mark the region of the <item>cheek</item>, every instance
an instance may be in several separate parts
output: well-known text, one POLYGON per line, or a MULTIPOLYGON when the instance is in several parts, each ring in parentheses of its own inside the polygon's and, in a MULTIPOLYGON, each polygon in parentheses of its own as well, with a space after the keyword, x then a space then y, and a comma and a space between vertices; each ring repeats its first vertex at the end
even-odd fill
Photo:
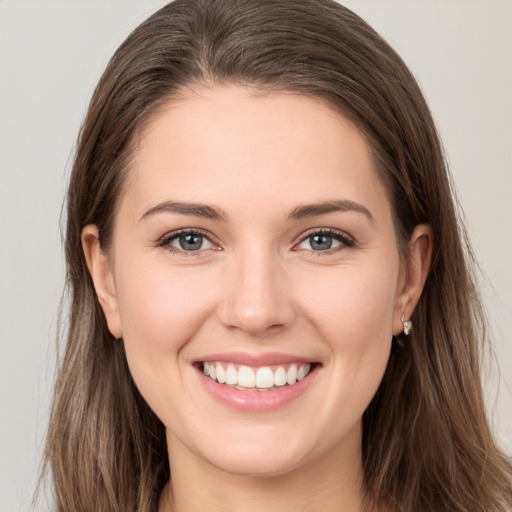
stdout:
POLYGON ((377 334, 379 338, 391 338, 392 332, 393 311, 395 306, 398 275, 398 265, 394 267, 390 266, 381 270, 377 267, 369 271, 367 267, 355 266, 331 269, 319 279, 317 274, 314 287, 304 287, 301 293, 304 297, 308 297, 304 302, 311 320, 331 341, 331 345, 338 345, 342 347, 354 343, 360 346, 361 342, 371 344, 377 334))
POLYGON ((134 379, 142 391, 149 386, 157 386, 160 378, 168 379, 170 375, 175 375, 182 348, 190 341, 211 310, 213 299, 207 276, 200 271, 191 272, 187 269, 173 268, 160 262, 151 264, 133 261, 124 263, 123 267, 116 268, 117 281, 116 286, 118 297, 124 340, 128 362, 134 379))
POLYGON ((305 310, 310 322, 316 329, 327 346, 330 353, 328 370, 333 380, 339 384, 340 393, 338 397, 349 400, 362 413, 376 390, 385 371, 391 346, 394 308, 398 276, 398 265, 388 265, 386 269, 380 270, 378 265, 333 269, 322 283, 317 280, 314 293, 310 291, 305 310))
POLYGON ((186 338, 188 333, 193 329, 197 319, 208 306, 211 300, 209 292, 211 288, 207 275, 199 270, 190 271, 186 269, 176 268, 161 263, 137 265, 137 261, 118 270, 119 279, 116 285, 118 296, 123 332, 125 336, 136 333, 141 343, 162 341, 167 345, 175 340, 186 338))
POLYGON ((309 293, 309 299, 305 306, 310 324, 314 326, 329 352, 324 370, 328 381, 332 383, 329 393, 323 396, 323 409, 319 412, 318 421, 331 425, 333 434, 341 435, 355 422, 360 419, 377 390, 386 369, 391 348, 393 315, 398 273, 398 265, 395 269, 389 268, 384 272, 375 271, 369 272, 367 268, 335 269, 334 275, 327 276, 324 283, 316 281, 315 293, 309 293), (342 417, 336 414, 333 420, 329 411, 343 411, 342 417))

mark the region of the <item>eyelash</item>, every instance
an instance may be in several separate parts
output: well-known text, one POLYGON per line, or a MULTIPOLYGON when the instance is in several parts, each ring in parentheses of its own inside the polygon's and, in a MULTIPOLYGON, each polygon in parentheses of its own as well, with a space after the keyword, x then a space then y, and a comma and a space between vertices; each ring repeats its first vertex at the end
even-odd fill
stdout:
MULTIPOLYGON (((338 247, 332 248, 322 251, 315 251, 311 249, 307 251, 319 256, 335 253, 346 248, 354 247, 356 243, 353 238, 349 237, 346 233, 330 228, 314 229, 306 232, 294 246, 294 250, 298 251, 308 249, 301 249, 296 247, 310 238, 317 235, 324 236, 336 240, 342 244, 338 247)), ((197 256, 204 250, 187 251, 174 247, 170 244, 179 237, 185 235, 198 235, 202 237, 214 246, 218 247, 218 245, 212 241, 211 235, 205 231, 200 229, 182 229, 165 235, 157 242, 157 246, 163 248, 172 253, 189 256, 197 256)))
MULTIPOLYGON (((315 235, 319 235, 334 239, 342 244, 338 247, 332 248, 322 251, 314 251, 313 249, 307 250, 317 256, 329 255, 344 249, 353 247, 357 244, 354 239, 343 232, 332 228, 323 228, 319 229, 314 229, 309 231, 302 235, 300 241, 294 246, 296 247, 315 235)), ((302 250, 297 248, 294 250, 302 250)))
POLYGON ((172 246, 171 243, 175 240, 181 236, 186 235, 198 235, 204 238, 214 246, 218 247, 218 245, 212 241, 211 235, 205 231, 197 228, 191 229, 183 229, 166 234, 157 242, 157 246, 164 248, 168 251, 172 253, 187 256, 198 256, 203 250, 190 251, 186 251, 172 246))

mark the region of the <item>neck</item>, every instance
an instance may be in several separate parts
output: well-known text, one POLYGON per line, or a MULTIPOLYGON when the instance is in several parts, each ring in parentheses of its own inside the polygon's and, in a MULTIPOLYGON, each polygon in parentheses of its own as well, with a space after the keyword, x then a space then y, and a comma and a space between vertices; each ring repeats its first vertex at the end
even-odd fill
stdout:
POLYGON ((162 494, 160 501, 159 512, 202 512, 206 510, 218 512, 293 512, 361 512, 363 493, 360 425, 346 437, 343 445, 335 447, 308 464, 292 470, 283 475, 271 476, 253 476, 230 474, 200 458, 190 451, 173 436, 168 434, 168 440, 172 481, 168 483, 162 494))

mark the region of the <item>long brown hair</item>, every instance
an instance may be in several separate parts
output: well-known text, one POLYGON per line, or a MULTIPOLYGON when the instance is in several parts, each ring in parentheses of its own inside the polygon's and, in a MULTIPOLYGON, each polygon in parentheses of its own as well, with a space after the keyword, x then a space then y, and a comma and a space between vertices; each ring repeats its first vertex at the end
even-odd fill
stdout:
POLYGON ((91 222, 98 226, 102 248, 109 246, 115 212, 132 151, 134 137, 162 104, 197 84, 236 83, 267 91, 284 90, 322 98, 360 128, 372 148, 376 169, 387 188, 393 211, 398 244, 401 248, 417 224, 430 223, 434 233, 434 258, 425 289, 413 316, 413 336, 394 344, 383 382, 363 418, 363 459, 368 508, 415 512, 470 511, 504 512, 512 507, 512 471, 510 462, 496 445, 486 418, 479 371, 485 332, 482 311, 472 272, 472 254, 462 226, 458 221, 442 149, 430 112, 415 80, 401 59, 371 27, 349 10, 331 0, 177 0, 158 11, 132 33, 113 56, 94 93, 80 136, 68 191, 66 243, 67 281, 71 304, 66 348, 59 370, 45 455, 53 476, 57 511, 156 511, 160 490, 170 477, 163 425, 139 395, 128 370, 122 342, 109 333, 89 275, 81 246, 81 230, 91 222))

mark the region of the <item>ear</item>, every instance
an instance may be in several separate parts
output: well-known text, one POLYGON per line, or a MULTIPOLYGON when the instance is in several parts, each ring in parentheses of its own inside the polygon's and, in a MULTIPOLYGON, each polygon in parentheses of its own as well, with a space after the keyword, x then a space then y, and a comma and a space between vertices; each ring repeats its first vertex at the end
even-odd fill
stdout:
POLYGON ((403 330, 402 314, 405 321, 409 320, 420 298, 430 268, 433 248, 433 233, 430 224, 420 224, 415 227, 408 243, 408 252, 402 266, 398 292, 393 320, 393 334, 398 336, 403 330))
POLYGON ((122 331, 112 266, 110 258, 101 250, 99 239, 99 233, 96 225, 90 224, 85 227, 82 231, 82 245, 89 272, 92 278, 98 299, 105 315, 109 330, 115 338, 122 338, 122 331))

